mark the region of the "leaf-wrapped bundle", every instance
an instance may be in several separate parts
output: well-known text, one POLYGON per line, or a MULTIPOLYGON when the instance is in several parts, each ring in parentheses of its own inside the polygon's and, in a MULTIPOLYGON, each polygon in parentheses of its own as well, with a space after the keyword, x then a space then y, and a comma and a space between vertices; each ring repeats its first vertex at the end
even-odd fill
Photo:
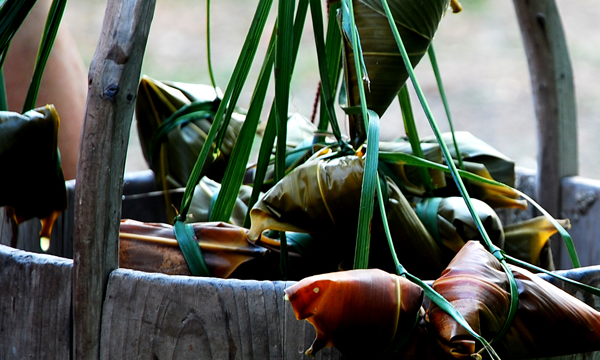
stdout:
POLYGON ((67 206, 67 195, 64 176, 62 171, 58 146, 59 117, 54 105, 48 105, 21 114, 6 111, 0 112, 0 163, 5 171, 0 178, 0 206, 11 206, 14 210, 15 220, 19 223, 35 217, 43 219, 43 225, 41 237, 49 238, 54 220, 67 206))
MULTIPOLYGON (((318 154, 307 162, 295 169, 266 193, 251 211, 252 222, 249 237, 252 241, 257 240, 266 229, 273 230, 313 233, 344 239, 336 254, 341 261, 353 259, 360 202, 360 197, 364 168, 364 157, 356 155, 330 157, 326 154, 318 154)), ((408 270, 419 276, 432 279, 439 275, 451 258, 444 254, 419 219, 400 189, 387 177, 386 195, 386 210, 391 233, 400 259, 408 270)), ((373 239, 370 260, 370 265, 393 271, 393 265, 386 242, 380 217, 373 219, 372 235, 373 239)))
MULTIPOLYGON (((355 21, 359 36, 359 44, 367 74, 366 108, 374 111, 381 117, 395 98, 408 77, 408 73, 405 67, 389 22, 380 0, 352 0, 355 21)), ((427 50, 441 20, 449 5, 449 0, 389 0, 388 3, 396 25, 409 56, 412 66, 416 66, 427 50)), ((355 60, 352 45, 352 32, 349 26, 349 12, 342 7, 341 20, 344 37, 344 46, 343 51, 345 80, 349 107, 361 106, 358 86, 358 81, 355 69, 355 60)), ((350 117, 350 133, 352 145, 357 148, 366 138, 364 121, 361 115, 353 114, 350 117)))
POLYGON ((387 348, 401 346, 408 338, 416 324, 423 300, 423 290, 405 278, 374 269, 367 270, 354 270, 317 275, 304 279, 285 290, 286 297, 291 303, 297 319, 307 319, 316 329, 316 338, 306 354, 313 355, 322 348, 334 346, 341 351, 353 356, 367 356, 371 358, 374 354, 381 353, 387 348))
MULTIPOLYGON (((190 275, 186 261, 178 245, 171 225, 156 223, 145 223, 133 220, 122 220, 120 227, 120 238, 119 261, 121 267, 153 272, 160 272, 172 275, 190 275)), ((205 260, 212 276, 223 278, 229 278, 241 265, 254 260, 262 260, 266 255, 268 249, 247 241, 246 230, 240 227, 224 223, 209 222, 193 224, 193 228, 205 260)))
MULTIPOLYGON (((504 337, 495 340, 493 346, 500 357, 512 359, 524 359, 572 354, 600 350, 600 313, 581 301, 524 269, 514 266, 509 266, 518 284, 519 302, 515 318, 504 337)), ((433 288, 450 302, 463 316, 473 329, 489 340, 494 339, 502 328, 507 317, 510 301, 508 277, 504 272, 499 261, 475 241, 470 241, 459 252, 440 278, 434 282, 433 288)), ((428 311, 430 320, 438 333, 438 342, 447 353, 455 358, 466 358, 476 352, 475 341, 464 328, 457 324, 455 320, 432 303, 428 311)))
MULTIPOLYGON (((450 197, 446 198, 425 198, 417 204, 416 210, 417 214, 434 238, 443 244, 443 248, 450 250, 453 254, 457 253, 464 245, 468 240, 482 240, 481 235, 462 197, 450 197)), ((487 204, 477 199, 470 199, 492 243, 501 248, 504 248, 504 233, 502 224, 496 212, 487 204)))
MULTIPOLYGON (((182 187, 186 184, 212 124, 212 121, 220 102, 219 96, 212 87, 205 85, 158 81, 143 75, 139 86, 136 104, 136 115, 139 137, 144 156, 150 168, 154 171, 159 187, 166 189, 182 187), (173 116, 179 111, 179 116, 173 116)), ((215 180, 220 181, 245 117, 241 110, 233 113, 221 146, 215 157, 208 159, 203 170, 204 174, 215 180)))

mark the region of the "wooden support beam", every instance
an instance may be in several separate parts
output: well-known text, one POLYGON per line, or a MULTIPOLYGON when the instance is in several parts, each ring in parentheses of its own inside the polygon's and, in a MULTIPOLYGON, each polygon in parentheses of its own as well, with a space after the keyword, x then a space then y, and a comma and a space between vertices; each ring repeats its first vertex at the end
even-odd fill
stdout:
MULTIPOLYGON (((576 109, 572 69, 565 38, 558 10, 554 0, 513 0, 528 60, 534 101, 534 107, 537 120, 538 154, 537 185, 536 200, 554 216, 560 216, 561 178, 577 175, 578 169, 577 132, 576 109)), ((556 240, 551 246, 556 260, 561 258, 561 244, 556 240)))
POLYGON ((74 269, 73 280, 74 332, 74 359, 98 359, 101 327, 101 311, 109 273, 118 267, 118 236, 125 160, 143 56, 155 6, 155 0, 109 0, 97 49, 90 68, 88 96, 76 180, 74 232, 74 269))

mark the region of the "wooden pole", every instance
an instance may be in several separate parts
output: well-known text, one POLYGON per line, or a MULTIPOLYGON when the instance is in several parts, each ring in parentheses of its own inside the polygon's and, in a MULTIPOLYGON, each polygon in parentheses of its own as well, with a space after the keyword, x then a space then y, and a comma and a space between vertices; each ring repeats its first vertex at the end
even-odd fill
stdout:
POLYGON ((155 6, 155 0, 108 0, 101 37, 89 71, 89 89, 76 178, 74 241, 73 306, 74 316, 74 359, 99 359, 100 353, 101 312, 109 273, 118 267, 118 239, 125 158, 141 69, 141 65, 155 6))
MULTIPOLYGON (((560 216, 561 182, 564 177, 578 175, 577 129, 576 110, 572 69, 565 38, 558 10, 554 0, 513 0, 524 44, 530 72, 535 113, 537 118, 538 158, 536 197, 538 202, 555 217, 560 216)), ((562 248, 559 241, 554 241, 551 245, 556 265, 560 268, 561 252, 562 248)))

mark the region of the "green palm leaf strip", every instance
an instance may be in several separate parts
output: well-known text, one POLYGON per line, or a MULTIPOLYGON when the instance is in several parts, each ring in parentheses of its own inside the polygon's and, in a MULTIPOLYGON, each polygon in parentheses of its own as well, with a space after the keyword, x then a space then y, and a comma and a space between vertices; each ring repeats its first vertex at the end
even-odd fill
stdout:
POLYGON ((5 83, 4 74, 3 70, 0 69, 0 111, 7 111, 8 109, 7 96, 5 83))
MULTIPOLYGON (((343 141, 341 132, 334 109, 334 94, 337 83, 335 80, 339 75, 341 69, 340 65, 341 47, 341 34, 335 21, 335 16, 331 20, 331 14, 328 26, 328 49, 324 38, 323 19, 321 7, 321 2, 318 0, 311 0, 311 16, 313 20, 313 29, 317 54, 321 83, 322 111, 322 116, 317 129, 323 131, 327 130, 328 125, 331 124, 333 133, 343 151, 348 151, 349 145, 343 141), (337 29, 337 34, 334 30, 337 29)), ((323 139, 319 140, 317 136, 317 141, 322 141, 323 139)))
POLYGON ((24 113, 34 108, 39 90, 44 70, 54 43, 67 2, 66 0, 54 0, 50 8, 42 35, 40 46, 37 56, 31 83, 27 93, 22 112, 24 113))
MULTIPOLYGON (((507 319, 502 329, 498 335, 494 340, 502 337, 511 325, 518 306, 518 292, 516 282, 511 271, 509 271, 505 263, 506 259, 502 251, 493 245, 487 233, 470 200, 470 197, 459 175, 450 153, 445 143, 442 138, 441 133, 437 125, 414 73, 411 63, 396 25, 392 14, 388 5, 387 0, 381 0, 387 17, 410 78, 426 116, 442 150, 443 155, 451 170, 451 174, 457 186, 486 245, 491 253, 502 263, 508 278, 510 285, 511 302, 507 319)), ((490 353, 490 349, 482 343, 490 353)))
POLYGON ((434 303, 451 316, 473 336, 484 345, 484 348, 488 350, 493 359, 500 359, 491 346, 482 336, 475 332, 464 318, 449 302, 426 283, 407 272, 403 266, 401 265, 397 256, 387 220, 387 216, 385 208, 384 197, 382 191, 381 183, 378 176, 376 180, 377 190, 377 196, 382 219, 384 219, 383 224, 386 237, 398 275, 402 276, 421 287, 424 291, 426 296, 434 303))
MULTIPOLYGON (((276 157, 275 168, 275 181, 281 180, 285 175, 285 165, 287 142, 287 126, 291 73, 293 66, 293 18, 295 1, 283 0, 279 1, 277 22, 278 24, 277 33, 275 63, 275 104, 277 123, 276 157)), ((280 270, 285 280, 287 276, 289 266, 288 261, 288 250, 285 235, 282 231, 280 234, 280 248, 281 252, 280 261, 280 270)))
MULTIPOLYGON (((341 71, 342 37, 337 18, 337 12, 341 5, 341 2, 332 2, 328 4, 329 9, 326 40, 325 41, 325 57, 329 74, 328 78, 330 86, 330 96, 334 99, 336 90, 338 86, 341 71)), ((318 125, 319 132, 326 132, 329 127, 329 123, 333 120, 329 114, 329 108, 321 106, 320 111, 320 119, 318 125)), ((325 140, 323 136, 315 138, 315 142, 321 142, 325 140)), ((325 94, 321 94, 322 98, 321 104, 326 103, 325 94)), ((317 46, 317 53, 319 61, 321 61, 321 55, 317 46)), ((317 18, 313 15, 313 22, 317 18)), ((331 127, 335 126, 340 127, 336 124, 331 127)))
POLYGON ((272 0, 261 0, 258 5, 256 12, 232 75, 222 100, 216 113, 212 125, 188 180, 182 201, 181 209, 178 219, 183 221, 189 210, 195 186, 197 185, 202 170, 218 132, 222 128, 223 133, 226 129, 226 124, 221 125, 225 111, 229 107, 233 112, 234 102, 232 99, 234 93, 239 94, 247 76, 254 56, 257 50, 260 37, 265 25, 272 4, 272 0), (232 104, 229 104, 231 99, 232 104))
POLYGON ((277 132, 277 127, 275 113, 275 107, 272 105, 270 112, 262 139, 257 162, 252 192, 249 200, 248 207, 244 222, 244 227, 250 228, 251 224, 250 215, 251 210, 258 200, 261 192, 261 188, 264 183, 268 166, 270 162, 273 147, 277 132))
POLYGON ((0 10, 0 93, 0 110, 8 110, 8 106, 6 94, 6 89, 2 70, 6 55, 14 35, 23 22, 35 3, 35 0, 15 0, 13 1, 3 1, 0 10))
POLYGON ((222 181, 222 185, 210 216, 210 221, 220 221, 227 222, 230 220, 246 171, 246 165, 249 159, 264 103, 271 75, 274 62, 275 34, 276 30, 275 27, 269 45, 263 66, 260 72, 259 78, 251 100, 251 104, 235 144, 222 181))
POLYGON ((459 168, 464 170, 463 158, 461 154, 456 140, 454 128, 451 114, 450 110, 449 105, 443 84, 437 61, 433 44, 430 44, 428 51, 429 58, 432 66, 440 94, 444 107, 447 117, 452 137, 459 166, 459 168))
POLYGON ((214 77, 214 73, 212 65, 211 45, 210 18, 210 8, 211 0, 206 0, 206 28, 207 50, 207 61, 209 76, 213 87, 216 92, 217 88, 216 82, 214 77))
MULTIPOLYGON (((200 179, 201 171, 214 143, 221 145, 216 139, 217 135, 226 131, 228 119, 231 115, 248 74, 260 40, 260 36, 263 31, 273 0, 261 0, 258 5, 245 42, 222 100, 219 105, 208 134, 188 180, 182 201, 181 210, 174 220, 174 228, 180 228, 185 221, 191 202, 195 188, 200 179), (224 122, 223 115, 228 111, 224 122)), ((175 231, 175 235, 190 269, 202 267, 203 258, 196 251, 190 252, 191 244, 194 240, 190 231, 175 231)), ((216 146, 217 152, 220 146, 216 146)))
MULTIPOLYGON (((406 84, 401 89, 398 95, 405 128, 413 154, 418 157, 424 158, 420 140, 416 126, 409 93, 406 84)), ((430 175, 426 168, 419 168, 419 175, 424 186, 425 193, 431 195, 433 186, 432 185, 432 180, 430 175)))
POLYGON ((369 120, 369 126, 367 136, 367 147, 365 165, 361 193, 356 244, 355 252, 354 265, 354 269, 364 269, 368 268, 369 253, 370 249, 371 225, 373 214, 375 190, 378 179, 377 173, 378 165, 379 139, 379 117, 374 111, 368 110, 369 120))
POLYGON ((191 274, 194 276, 210 276, 210 272, 203 256, 192 226, 191 224, 184 223, 180 221, 176 221, 174 224, 174 233, 178 241, 178 243, 190 270, 191 274))
MULTIPOLYGON (((277 128, 276 105, 273 101, 269 114, 266 127, 262 138, 255 174, 252 193, 248 205, 248 210, 244 222, 244 227, 250 228, 250 211, 259 198, 262 187, 264 183, 268 167, 271 162, 271 156, 274 143, 277 136, 277 128)), ((302 30, 304 26, 304 22, 307 12, 307 0, 301 0, 298 5, 298 9, 294 26, 293 47, 293 58, 292 69, 294 68, 300 44, 302 30)))
POLYGON ((357 79, 364 79, 358 82, 358 86, 360 102, 360 110, 363 116, 365 123, 365 128, 369 129, 367 133, 367 149, 361 195, 354 263, 354 268, 359 269, 368 267, 368 262, 370 246, 370 233, 373 211, 375 188, 375 183, 377 176, 377 172, 379 137, 379 118, 377 114, 371 111, 366 108, 366 101, 365 90, 363 81, 369 81, 362 53, 358 31, 355 22, 352 0, 342 0, 342 11, 344 11, 343 21, 343 25, 350 37, 352 42, 353 53, 355 60, 355 70, 357 74, 357 79))
POLYGON ((0 8, 0 69, 3 66, 6 53, 15 34, 35 4, 37 0, 12 0, 10 1, 5 1, 0 8))

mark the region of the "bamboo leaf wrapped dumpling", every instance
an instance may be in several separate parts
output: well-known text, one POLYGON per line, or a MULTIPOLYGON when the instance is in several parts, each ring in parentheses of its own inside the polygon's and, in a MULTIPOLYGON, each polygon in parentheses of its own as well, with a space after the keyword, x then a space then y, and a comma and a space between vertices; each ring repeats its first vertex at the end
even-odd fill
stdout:
POLYGON ((67 193, 58 148, 58 135, 60 120, 54 105, 48 105, 21 114, 5 111, 0 112, 0 163, 3 169, 3 174, 0 178, 0 206, 11 206, 14 210, 14 217, 17 223, 36 217, 42 219, 42 230, 39 237, 45 239, 41 244, 43 250, 47 250, 54 221, 63 210, 67 208, 67 193))
MULTIPOLYGON (((343 51, 344 73, 347 95, 348 107, 360 106, 360 98, 358 88, 358 81, 366 81, 366 108, 373 110, 381 117, 395 98, 407 79, 408 75, 384 9, 380 0, 352 0, 354 16, 359 38, 367 79, 357 79, 352 39, 353 33, 350 28, 349 11, 343 6, 340 12, 344 45, 343 51)), ((412 65, 416 66, 426 52, 433 38, 439 24, 449 5, 449 0, 390 0, 388 4, 412 65)), ((350 142, 356 148, 366 140, 364 121, 360 114, 351 114, 349 120, 350 142)))
MULTIPOLYGON (((212 86, 159 81, 143 75, 139 86, 136 104, 136 117, 140 141, 144 156, 150 168, 154 171, 159 187, 165 189, 176 188, 185 186, 212 124, 212 121, 220 102, 219 97, 212 86), (186 106, 190 109, 189 113, 177 120, 171 116, 186 106)), ((220 150, 215 158, 209 158, 202 172, 214 180, 220 181, 229 157, 242 126, 245 116, 242 111, 235 111, 230 121, 220 150)))
POLYGON ((423 298, 423 290, 405 278, 375 269, 367 270, 352 270, 318 275, 306 278, 290 287, 285 289, 286 299, 290 301, 297 319, 307 319, 316 329, 316 338, 306 354, 313 356, 320 349, 333 346, 346 354, 371 358, 396 342, 404 342, 412 332, 421 309, 423 298))
MULTIPOLYGON (((322 152, 292 171, 267 192, 251 210, 251 225, 249 237, 252 241, 257 240, 265 230, 289 231, 319 234, 343 239, 342 246, 334 255, 341 261, 352 259, 354 253, 362 183, 364 168, 364 158, 362 154, 337 157, 332 157, 330 153, 322 152)), ((391 232, 400 259, 408 270, 415 275, 430 279, 437 278, 452 257, 444 254, 419 219, 411 206, 397 186, 388 177, 387 182, 387 214, 391 232)), ((393 263, 387 245, 380 217, 376 215, 373 223, 370 262, 372 266, 393 271, 393 263)))
MULTIPOLYGON (((462 197, 450 197, 446 198, 425 198, 418 202, 416 208, 417 214, 434 238, 443 244, 443 248, 450 250, 454 254, 458 252, 467 241, 472 240, 482 240, 481 235, 462 197)), ((487 204, 477 199, 471 199, 474 208, 493 244, 504 249, 504 233, 502 224, 496 212, 487 204)))
MULTIPOLYGON (((515 266, 509 266, 517 282, 519 301, 518 307, 514 320, 504 337, 498 339, 492 345, 501 358, 514 359, 524 359, 565 355, 600 350, 600 313, 583 302, 526 270, 515 266)), ((478 242, 470 241, 459 252, 440 278, 433 283, 433 288, 450 302, 463 316, 473 329, 489 340, 494 339, 504 325, 508 312, 510 300, 508 277, 503 271, 500 262, 493 256, 478 242)), ((429 320, 438 332, 438 341, 446 353, 456 358, 464 358, 476 353, 476 344, 473 338, 447 314, 433 304, 428 309, 429 320)))

